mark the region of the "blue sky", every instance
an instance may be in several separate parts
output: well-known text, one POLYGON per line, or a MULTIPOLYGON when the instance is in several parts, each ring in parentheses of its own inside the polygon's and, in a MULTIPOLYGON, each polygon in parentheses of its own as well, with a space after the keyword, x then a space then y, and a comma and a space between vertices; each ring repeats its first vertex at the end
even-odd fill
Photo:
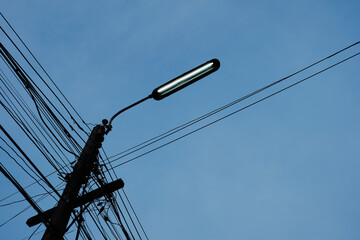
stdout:
MULTIPOLYGON (((109 157, 143 141, 197 117, 279 79, 360 40, 359 21, 360 2, 356 1, 170 1, 63 1, 59 2, 37 1, 13 1, 3 0, 0 10, 5 15, 87 123, 99 123, 120 109, 148 95, 155 87, 212 58, 218 58, 222 65, 217 72, 193 85, 161 101, 149 100, 115 119, 112 132, 107 135, 103 145, 109 157)), ((359 88, 359 56, 331 70, 201 131, 116 169, 117 174, 124 180, 127 192, 150 239, 348 239, 359 239, 360 209, 360 165, 359 88)), ((25 224, 25 220, 36 212, 30 210, 0 229, 2 239, 23 239, 33 232, 25 224)), ((359 45, 342 55, 267 92, 212 118, 214 120, 315 72, 359 51, 359 45)), ((35 159, 37 155, 1 108, 1 122, 35 159)), ((1 222, 27 204, 1 208, 1 222)), ((1 175, 1 195, 5 196, 15 191, 11 184, 1 175)), ((11 167, 10 160, 1 152, 1 162, 11 167)), ((52 170, 39 160, 39 165, 46 174, 52 170)), ((23 177, 22 185, 32 181, 23 177)), ((20 171, 14 170, 14 175, 22 176, 20 171)))

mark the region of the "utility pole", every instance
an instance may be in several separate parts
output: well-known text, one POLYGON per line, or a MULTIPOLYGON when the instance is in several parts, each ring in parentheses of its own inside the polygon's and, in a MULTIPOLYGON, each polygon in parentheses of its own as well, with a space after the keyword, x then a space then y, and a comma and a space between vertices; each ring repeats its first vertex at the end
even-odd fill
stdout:
POLYGON ((86 184, 90 175, 96 166, 97 164, 97 156, 102 143, 104 139, 105 130, 105 126, 101 125, 96 125, 92 131, 78 160, 73 169, 73 171, 68 178, 67 184, 59 201, 57 206, 56 206, 50 219, 51 228, 47 228, 43 236, 42 240, 62 240, 73 209, 74 203, 78 197, 78 195, 82 185, 86 184))

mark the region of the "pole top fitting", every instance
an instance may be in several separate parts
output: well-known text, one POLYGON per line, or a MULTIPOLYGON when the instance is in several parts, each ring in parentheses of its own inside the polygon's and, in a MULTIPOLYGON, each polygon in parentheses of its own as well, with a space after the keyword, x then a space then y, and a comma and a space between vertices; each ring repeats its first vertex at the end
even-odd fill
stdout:
POLYGON ((108 120, 107 119, 103 119, 102 122, 102 123, 105 127, 108 123, 108 120))
POLYGON ((106 129, 105 132, 106 135, 111 131, 112 127, 109 123, 108 125, 109 121, 106 119, 104 119, 103 118, 102 123, 106 129))

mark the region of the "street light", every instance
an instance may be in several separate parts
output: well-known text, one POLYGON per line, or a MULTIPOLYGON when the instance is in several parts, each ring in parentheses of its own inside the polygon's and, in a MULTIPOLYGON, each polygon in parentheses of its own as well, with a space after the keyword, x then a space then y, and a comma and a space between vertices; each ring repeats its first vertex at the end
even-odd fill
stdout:
POLYGON ((135 106, 148 99, 152 98, 156 100, 160 100, 178 91, 199 80, 218 70, 220 66, 220 61, 217 59, 213 59, 181 75, 175 78, 153 90, 153 92, 148 96, 119 111, 114 115, 110 118, 109 123, 105 118, 102 123, 107 126, 106 134, 111 130, 112 126, 112 121, 121 113, 135 106))
MULTIPOLYGON (((78 196, 81 186, 86 185, 90 176, 96 168, 97 161, 96 160, 101 143, 104 139, 104 135, 111 131, 112 126, 111 123, 119 114, 148 99, 153 98, 156 100, 160 100, 193 83, 217 70, 221 64, 217 59, 213 59, 176 78, 157 88, 148 96, 119 111, 113 116, 111 118, 109 122, 105 119, 102 121, 103 125, 96 125, 93 129, 81 153, 77 162, 73 168, 73 172, 69 175, 66 186, 57 205, 53 210, 49 210, 47 215, 52 216, 45 216, 43 212, 39 211, 42 220, 46 223, 48 218, 51 225, 48 226, 42 239, 46 240, 59 239, 63 239, 63 235, 67 230, 66 228, 72 212, 75 207, 77 207, 76 202, 81 199, 80 206, 92 201, 95 197, 100 197, 103 192, 106 185, 101 188, 90 193, 82 198, 78 196), (53 211, 53 213, 49 214, 49 211, 53 211)), ((28 224, 40 222, 38 221, 36 219, 32 218, 28 220, 28 224)), ((126 231, 123 232, 126 236, 126 231)))

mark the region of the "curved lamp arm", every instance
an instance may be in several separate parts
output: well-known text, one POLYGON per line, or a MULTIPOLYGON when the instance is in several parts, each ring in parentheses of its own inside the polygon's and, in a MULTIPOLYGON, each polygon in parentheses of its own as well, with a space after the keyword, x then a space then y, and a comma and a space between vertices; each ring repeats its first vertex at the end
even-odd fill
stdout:
POLYGON ((106 135, 110 130, 111 132, 112 126, 112 122, 118 115, 127 110, 153 97, 150 95, 132 104, 127 107, 126 107, 119 111, 111 117, 109 121, 105 119, 101 121, 105 126, 107 126, 106 135))

